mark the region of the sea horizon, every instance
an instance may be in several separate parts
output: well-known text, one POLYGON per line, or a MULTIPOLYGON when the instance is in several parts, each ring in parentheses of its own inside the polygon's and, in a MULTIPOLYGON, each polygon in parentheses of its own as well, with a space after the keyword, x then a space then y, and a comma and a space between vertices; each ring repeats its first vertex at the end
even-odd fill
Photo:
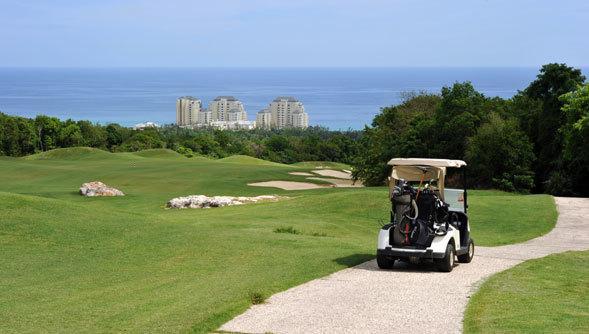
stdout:
MULTIPOLYGON (((400 103, 402 93, 409 92, 439 93, 442 87, 451 85, 455 82, 471 81, 476 89, 487 96, 509 98, 526 87, 538 74, 540 66, 483 66, 447 67, 422 66, 418 67, 136 67, 0 67, 0 112, 18 116, 31 117, 41 114, 57 117, 62 119, 87 120, 101 124, 116 123, 126 126, 148 121, 164 124, 175 123, 175 102, 178 97, 187 95, 200 98, 205 108, 216 96, 231 95, 243 102, 249 120, 255 120, 257 112, 264 108, 277 96, 294 96, 304 104, 312 126, 323 126, 333 130, 361 129, 372 121, 381 108, 400 103)), ((580 67, 585 75, 589 72, 587 67, 580 67)))

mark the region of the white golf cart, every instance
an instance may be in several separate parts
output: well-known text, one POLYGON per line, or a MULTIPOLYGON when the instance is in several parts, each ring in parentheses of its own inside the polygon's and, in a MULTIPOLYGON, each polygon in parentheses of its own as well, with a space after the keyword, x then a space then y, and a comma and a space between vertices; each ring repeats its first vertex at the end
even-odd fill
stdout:
POLYGON ((470 263, 474 255, 474 243, 470 236, 470 230, 467 212, 467 202, 466 179, 464 169, 461 178, 458 173, 453 174, 453 180, 462 178, 462 189, 450 189, 445 187, 447 168, 460 168, 466 166, 466 162, 459 160, 408 158, 394 158, 387 163, 393 167, 389 179, 389 193, 392 204, 390 222, 382 227, 378 236, 377 263, 380 269, 392 269, 396 260, 416 263, 423 260, 433 260, 440 271, 451 272, 454 266, 455 255, 461 263, 470 263))

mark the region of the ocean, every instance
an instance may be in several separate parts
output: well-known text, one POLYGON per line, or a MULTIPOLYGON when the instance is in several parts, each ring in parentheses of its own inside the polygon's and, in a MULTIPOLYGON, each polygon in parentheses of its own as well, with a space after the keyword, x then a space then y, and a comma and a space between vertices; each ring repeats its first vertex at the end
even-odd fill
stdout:
POLYGON ((255 121, 256 113, 265 107, 277 96, 294 96, 304 103, 311 125, 319 125, 335 129, 362 129, 365 124, 369 124, 382 107, 398 103, 403 92, 418 91, 439 92, 443 86, 449 86, 455 82, 471 81, 476 89, 488 96, 510 97, 527 86, 537 76, 538 68, 192 68, 153 68, 81 69, 3 68, 0 72, 0 111, 8 114, 33 117, 40 113, 61 118, 85 119, 104 124, 114 122, 128 127, 140 122, 151 121, 161 124, 175 123, 175 101, 178 96, 190 95, 201 99, 204 106, 218 95, 232 95, 242 101, 250 119, 255 121))

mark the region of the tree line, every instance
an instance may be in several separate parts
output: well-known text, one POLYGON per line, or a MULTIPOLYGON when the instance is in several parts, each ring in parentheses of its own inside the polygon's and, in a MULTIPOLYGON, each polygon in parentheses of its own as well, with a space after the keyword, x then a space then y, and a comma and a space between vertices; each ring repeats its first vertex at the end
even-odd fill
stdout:
POLYGON ((543 65, 536 79, 510 99, 483 96, 470 82, 458 83, 442 89, 440 94, 415 93, 407 95, 401 104, 384 108, 364 130, 359 142, 362 149, 354 163, 354 177, 364 180, 367 185, 383 185, 389 171, 386 162, 392 157, 421 157, 463 159, 468 163, 470 186, 525 192, 546 192, 558 195, 589 195, 589 87, 581 71, 563 64, 554 64, 543 65))
POLYGON ((158 128, 149 128, 137 130, 115 124, 101 125, 84 120, 76 121, 70 119, 63 121, 58 118, 40 115, 33 119, 0 113, 0 155, 19 157, 53 149, 82 146, 92 147, 115 152, 129 152, 157 148, 168 148, 190 157, 200 155, 215 158, 221 158, 232 155, 241 154, 282 163, 292 163, 302 161, 333 161, 351 163, 358 153, 358 141, 361 131, 333 131, 320 127, 312 127, 307 129, 257 130, 228 131, 212 129, 186 129, 171 125, 158 128))
POLYGON ((8 115, 0 113, 0 154, 17 157, 57 148, 88 146, 115 152, 125 152, 156 148, 169 148, 189 157, 199 155, 220 158, 236 154, 242 154, 282 163, 291 163, 301 161, 331 161, 347 163, 353 165, 353 176, 370 186, 383 185, 389 172, 387 161, 393 157, 423 157, 461 159, 468 161, 469 186, 525 192, 546 192, 559 195, 589 195, 589 86, 580 70, 560 63, 543 65, 536 79, 529 86, 511 98, 488 97, 477 91, 470 82, 456 83, 449 87, 442 87, 440 94, 420 93, 405 93, 401 104, 383 108, 370 125, 359 131, 333 131, 320 127, 301 129, 227 131, 211 129, 186 129, 171 125, 162 127, 136 130, 115 124, 100 125, 87 121, 61 120, 41 114, 33 119, 8 115))

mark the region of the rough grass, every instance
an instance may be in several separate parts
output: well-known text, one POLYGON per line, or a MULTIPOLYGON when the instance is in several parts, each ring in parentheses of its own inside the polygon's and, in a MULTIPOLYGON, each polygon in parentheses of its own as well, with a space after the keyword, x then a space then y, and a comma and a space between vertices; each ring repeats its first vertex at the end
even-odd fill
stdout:
MULTIPOLYGON (((379 222, 388 219, 388 191, 384 188, 332 188, 290 192, 273 188, 248 187, 246 183, 271 180, 300 180, 287 172, 306 169, 237 157, 228 161, 197 159, 167 159, 81 150, 77 154, 47 153, 52 159, 0 159, 0 320, 0 332, 179 332, 184 331, 209 332, 250 306, 252 290, 266 296, 373 258, 379 222), (290 200, 204 210, 164 210, 164 204, 171 198, 191 194, 249 196, 273 194, 290 196, 290 200), (99 180, 125 191, 126 197, 100 198, 85 198, 76 194, 80 184, 92 180, 99 180), (285 226, 304 233, 298 234, 273 232, 285 226)), ((544 224, 526 225, 527 231, 502 229, 501 226, 525 219, 526 211, 515 211, 509 219, 476 208, 486 206, 488 201, 500 201, 504 194, 484 196, 485 192, 474 192, 471 197, 472 229, 478 244, 490 244, 519 233, 522 240, 544 232, 544 224), (491 229, 478 226, 492 221, 497 225, 491 229), (503 238, 488 233, 499 233, 503 238)), ((515 207, 517 202, 535 206, 535 210, 554 207, 551 201, 526 200, 526 195, 509 197, 515 207)))
POLYGON ((465 316, 464 327, 465 333, 589 333, 589 260, 589 251, 559 253, 540 259, 527 261, 513 268, 495 275, 485 282, 477 293, 471 298, 465 316))

